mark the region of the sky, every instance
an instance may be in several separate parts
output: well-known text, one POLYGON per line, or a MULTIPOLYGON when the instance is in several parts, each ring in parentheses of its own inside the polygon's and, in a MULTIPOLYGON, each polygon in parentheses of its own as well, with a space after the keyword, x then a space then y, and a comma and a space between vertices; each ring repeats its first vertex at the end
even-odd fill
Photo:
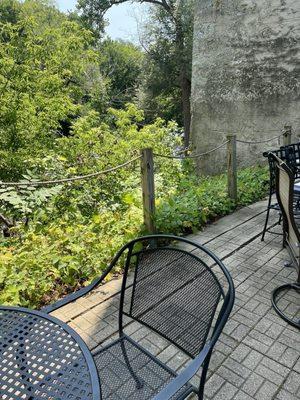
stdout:
MULTIPOLYGON (((107 12, 106 17, 109 21, 109 25, 106 29, 107 34, 114 39, 118 39, 129 40, 135 43, 138 43, 138 27, 137 21, 141 21, 141 20, 147 6, 135 4, 135 6, 129 2, 128 3, 124 3, 117 6, 114 6, 107 12)), ((58 6, 61 11, 74 10, 77 0, 55 0, 58 6)))

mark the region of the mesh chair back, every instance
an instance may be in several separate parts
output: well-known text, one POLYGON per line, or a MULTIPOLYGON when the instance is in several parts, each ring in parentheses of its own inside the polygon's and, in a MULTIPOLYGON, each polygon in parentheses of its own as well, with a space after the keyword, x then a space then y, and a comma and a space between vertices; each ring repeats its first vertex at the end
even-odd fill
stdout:
POLYGON ((288 247, 294 260, 297 267, 299 270, 299 262, 300 236, 299 231, 295 222, 294 213, 293 203, 294 191, 294 180, 295 180, 293 171, 287 166, 287 164, 277 157, 271 153, 270 157, 272 157, 274 162, 276 166, 276 191, 277 199, 283 215, 284 227, 284 240, 288 247))
POLYGON ((219 314, 221 301, 227 299, 230 285, 223 270, 223 266, 210 257, 210 253, 203 250, 201 246, 197 248, 184 239, 172 239, 163 236, 147 239, 143 238, 135 244, 138 250, 132 249, 130 256, 130 263, 134 262, 134 277, 132 286, 125 289, 125 304, 122 312, 157 332, 191 356, 196 356, 203 347, 210 331, 214 318, 219 314), (211 267, 213 263, 219 271, 219 279, 211 267))
POLYGON ((270 193, 273 194, 276 192, 276 162, 272 155, 274 155, 282 160, 287 161, 288 159, 288 161, 292 159, 292 156, 289 151, 287 151, 285 147, 281 147, 280 149, 274 150, 271 152, 265 152, 264 151, 263 156, 268 158, 269 169, 270 179, 270 193))
POLYGON ((294 174, 295 178, 299 178, 300 176, 300 142, 296 143, 295 143, 282 147, 282 149, 284 149, 286 156, 286 162, 294 174))

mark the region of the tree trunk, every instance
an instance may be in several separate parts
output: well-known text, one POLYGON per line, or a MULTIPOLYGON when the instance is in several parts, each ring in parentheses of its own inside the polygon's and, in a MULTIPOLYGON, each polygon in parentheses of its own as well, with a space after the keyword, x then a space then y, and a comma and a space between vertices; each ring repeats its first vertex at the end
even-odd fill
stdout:
POLYGON ((181 2, 184 0, 178 0, 176 11, 174 17, 176 32, 176 41, 177 53, 179 60, 179 82, 181 90, 181 96, 183 117, 184 129, 184 146, 185 148, 189 147, 190 141, 191 110, 190 108, 191 82, 188 76, 188 73, 186 65, 186 51, 184 41, 184 35, 182 23, 181 8, 181 2))
POLYGON ((190 143, 190 137, 191 115, 190 98, 191 94, 191 82, 190 80, 183 71, 181 72, 180 83, 182 94, 182 109, 183 113, 184 131, 184 148, 188 148, 190 143))

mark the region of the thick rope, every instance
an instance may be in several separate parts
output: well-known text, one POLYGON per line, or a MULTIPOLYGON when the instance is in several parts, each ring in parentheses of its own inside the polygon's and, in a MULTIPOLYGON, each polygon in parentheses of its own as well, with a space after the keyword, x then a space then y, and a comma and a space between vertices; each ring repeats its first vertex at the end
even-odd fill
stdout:
POLYGON ((278 139, 285 134, 281 134, 278 136, 267 139, 259 141, 247 141, 239 139, 236 139, 236 143, 237 142, 245 144, 258 144, 265 143, 278 139))
POLYGON ((187 159, 191 159, 201 157, 209 154, 213 152, 227 144, 230 141, 225 141, 227 142, 224 142, 220 145, 206 152, 198 154, 186 156, 182 156, 176 155, 178 156, 172 156, 164 155, 156 153, 153 153, 153 155, 158 157, 172 159, 182 159, 180 160, 187 159))
MULTIPOLYGON (((84 175, 67 178, 60 179, 56 180, 38 181, 16 182, 6 182, 0 181, 0 186, 6 186, 4 187, 13 186, 34 186, 53 185, 63 183, 71 182, 93 178, 108 173, 115 171, 128 165, 143 157, 140 155, 124 163, 114 167, 101 171, 84 175)), ((189 150, 189 148, 186 148, 179 152, 174 156, 165 155, 157 153, 153 153, 153 155, 158 157, 170 159, 192 159, 199 158, 212 153, 217 150, 226 145, 229 141, 227 140, 218 146, 206 152, 201 153, 193 155, 185 155, 185 152, 189 150)), ((281 133, 280 135, 267 139, 259 141, 249 141, 238 139, 236 139, 236 142, 247 144, 259 144, 266 143, 279 138, 285 134, 281 133)))
POLYGON ((6 182, 0 181, 0 186, 37 186, 52 185, 83 180, 92 178, 112 172, 122 168, 132 163, 141 158, 141 156, 138 156, 124 163, 114 167, 101 171, 84 175, 67 178, 60 179, 56 180, 36 181, 20 182, 6 182))

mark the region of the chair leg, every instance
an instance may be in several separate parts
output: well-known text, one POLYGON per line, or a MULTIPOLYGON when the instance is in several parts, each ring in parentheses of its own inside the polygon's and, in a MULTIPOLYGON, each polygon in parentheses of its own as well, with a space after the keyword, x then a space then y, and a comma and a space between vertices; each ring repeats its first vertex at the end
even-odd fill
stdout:
POLYGON ((291 261, 285 261, 284 263, 284 267, 287 268, 294 267, 292 259, 291 261))
POLYGON ((131 375, 135 381, 136 383, 136 387, 137 389, 141 389, 144 385, 144 384, 140 378, 136 375, 131 366, 128 357, 123 340, 121 342, 121 347, 122 351, 125 361, 126 364, 129 371, 131 375))
POLYGON ((204 362, 201 376, 199 388, 198 395, 198 400, 203 400, 204 398, 204 387, 205 385, 208 368, 212 352, 211 350, 210 352, 207 356, 205 362, 204 362))
POLYGON ((272 195, 270 191, 269 195, 269 199, 268 202, 266 218, 264 227, 262 235, 261 241, 264 241, 265 234, 267 230, 268 221, 269 217, 271 201, 272 199, 272 195))

